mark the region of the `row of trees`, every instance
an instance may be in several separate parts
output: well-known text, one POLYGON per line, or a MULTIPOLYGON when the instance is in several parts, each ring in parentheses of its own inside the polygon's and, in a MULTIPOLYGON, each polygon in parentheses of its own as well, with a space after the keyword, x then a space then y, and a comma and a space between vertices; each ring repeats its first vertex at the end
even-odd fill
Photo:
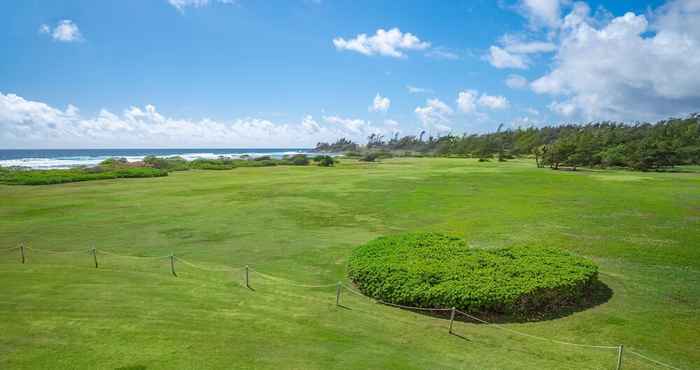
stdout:
MULTIPOLYGON (((661 121, 654 124, 640 123, 632 125, 612 122, 602 122, 583 125, 566 125, 502 130, 502 125, 496 132, 484 134, 431 136, 424 138, 425 132, 417 136, 407 136, 401 137, 397 134, 390 138, 374 134, 368 138, 368 143, 360 150, 375 151, 388 151, 396 153, 445 156, 452 155, 476 157, 486 160, 496 157, 500 160, 521 156, 535 156, 537 166, 558 169, 562 167, 627 167, 639 170, 657 170, 683 164, 700 164, 700 114, 694 114, 687 117, 661 121)), ((346 138, 332 144, 319 143, 317 150, 327 152, 355 151, 361 147, 346 138)))

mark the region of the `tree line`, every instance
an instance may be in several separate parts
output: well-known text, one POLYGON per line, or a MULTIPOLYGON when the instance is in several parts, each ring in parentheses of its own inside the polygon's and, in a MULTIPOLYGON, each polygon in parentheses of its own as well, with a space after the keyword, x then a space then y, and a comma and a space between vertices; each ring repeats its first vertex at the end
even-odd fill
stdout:
POLYGON ((660 170, 686 164, 700 164, 700 114, 693 114, 683 118, 675 118, 652 123, 627 124, 614 122, 600 122, 581 125, 570 124, 555 126, 520 128, 503 130, 502 124, 495 133, 434 136, 425 137, 425 130, 419 134, 400 137, 398 133, 389 138, 378 134, 370 135, 366 144, 361 146, 343 137, 334 143, 318 143, 316 150, 320 152, 353 153, 365 151, 374 152, 388 152, 400 155, 464 156, 479 158, 482 162, 496 158, 500 161, 523 156, 534 157, 538 167, 551 167, 552 169, 586 167, 606 168, 611 167, 626 167, 638 170, 660 170))

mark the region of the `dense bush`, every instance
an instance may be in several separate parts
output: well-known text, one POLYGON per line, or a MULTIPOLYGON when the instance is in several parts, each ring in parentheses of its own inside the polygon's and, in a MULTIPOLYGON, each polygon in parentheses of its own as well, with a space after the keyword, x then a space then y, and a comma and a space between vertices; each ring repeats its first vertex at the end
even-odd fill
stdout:
POLYGON ((167 157, 147 156, 142 160, 146 165, 155 168, 162 169, 170 171, 184 171, 189 169, 189 165, 187 161, 183 158, 178 156, 172 157, 167 157))
POLYGON ((555 311, 559 308, 577 302, 584 297, 597 278, 597 266, 587 260, 556 249, 537 247, 515 247, 499 249, 470 249, 462 239, 433 233, 420 233, 386 237, 381 237, 359 247, 354 251, 349 261, 349 275, 359 289, 367 295, 387 302, 418 307, 447 308, 452 307, 473 312, 486 312, 498 314, 527 315, 555 311))
POLYGON ((371 153, 367 153, 360 158, 359 161, 370 162, 375 162, 378 157, 379 156, 375 153, 369 152, 371 153))
POLYGON ((318 155, 313 158, 313 161, 317 163, 318 166, 327 167, 333 167, 336 162, 336 161, 333 157, 326 155, 318 155))
POLYGON ((304 166, 309 164, 310 162, 309 158, 306 155, 302 154, 295 154, 290 157, 286 158, 287 163, 293 165, 304 166))
POLYGON ((65 170, 24 170, 0 171, 0 183, 15 185, 44 185, 84 181, 120 178, 141 178, 167 176, 167 171, 149 167, 131 168, 109 169, 98 167, 91 168, 80 168, 65 170))

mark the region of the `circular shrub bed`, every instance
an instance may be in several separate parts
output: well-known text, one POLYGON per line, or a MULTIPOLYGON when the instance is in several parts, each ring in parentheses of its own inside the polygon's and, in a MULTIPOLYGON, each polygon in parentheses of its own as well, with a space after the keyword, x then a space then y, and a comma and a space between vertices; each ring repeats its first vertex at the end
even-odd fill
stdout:
POLYGON ((360 290, 368 296, 390 303, 427 308, 448 308, 452 307, 473 312, 487 312, 496 314, 527 315, 554 311, 577 303, 584 298, 597 279, 597 266, 591 262, 558 249, 535 247, 514 247, 498 249, 470 249, 462 239, 435 233, 419 233, 378 238, 357 248, 349 259, 349 275, 360 290))

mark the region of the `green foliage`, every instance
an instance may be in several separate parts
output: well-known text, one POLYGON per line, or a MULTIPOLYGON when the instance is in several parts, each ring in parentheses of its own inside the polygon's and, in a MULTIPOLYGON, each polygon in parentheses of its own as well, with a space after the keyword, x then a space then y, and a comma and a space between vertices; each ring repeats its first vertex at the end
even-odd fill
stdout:
POLYGON ((375 162, 378 157, 377 153, 372 152, 364 154, 360 159, 359 157, 359 161, 368 162, 375 162))
POLYGON ((336 162, 336 161, 333 157, 326 155, 318 155, 313 158, 313 161, 317 163, 319 165, 317 166, 328 167, 333 167, 336 162))
POLYGON ((334 153, 341 153, 351 151, 356 151, 359 149, 359 145, 348 139, 344 138, 340 138, 334 143, 328 144, 330 143, 319 142, 314 150, 317 152, 334 153))
POLYGON ((170 171, 183 171, 189 169, 189 165, 187 161, 183 158, 178 156, 172 157, 165 157, 147 156, 142 160, 147 166, 155 168, 162 169, 170 171))
POLYGON ((624 167, 643 171, 667 169, 679 165, 700 164, 700 115, 694 114, 684 118, 676 118, 654 123, 640 123, 632 125, 612 122, 602 122, 583 125, 562 125, 537 128, 533 127, 502 131, 503 125, 494 133, 456 136, 452 134, 436 137, 425 137, 425 131, 418 136, 393 137, 386 141, 383 135, 369 135, 366 146, 362 148, 362 152, 410 153, 447 157, 471 157, 483 159, 497 158, 499 163, 518 156, 534 155, 538 167, 549 166, 554 169, 569 167, 575 169, 579 167, 604 168, 609 166, 624 167))
POLYGON ((128 162, 126 158, 120 157, 111 157, 113 158, 108 158, 100 162, 99 166, 104 167, 120 167, 128 165, 128 162))
POLYGON ((304 166, 309 164, 310 162, 309 158, 306 155, 302 154, 295 154, 286 160, 288 164, 300 166, 304 166))
POLYGON ((80 168, 65 170, 22 170, 4 171, 0 172, 0 183, 14 185, 44 185, 95 180, 122 178, 142 178, 167 176, 168 172, 160 169, 144 167, 124 168, 111 169, 109 168, 95 167, 93 168, 80 168))
POLYGON ((349 261, 349 275, 361 291, 372 297, 392 303, 412 306, 440 308, 455 307, 473 312, 488 312, 502 314, 525 315, 553 311, 582 299, 597 277, 597 266, 589 261, 557 249, 538 247, 515 247, 499 249, 470 249, 462 239, 434 233, 418 233, 387 237, 381 237, 359 247, 354 251, 349 261))

